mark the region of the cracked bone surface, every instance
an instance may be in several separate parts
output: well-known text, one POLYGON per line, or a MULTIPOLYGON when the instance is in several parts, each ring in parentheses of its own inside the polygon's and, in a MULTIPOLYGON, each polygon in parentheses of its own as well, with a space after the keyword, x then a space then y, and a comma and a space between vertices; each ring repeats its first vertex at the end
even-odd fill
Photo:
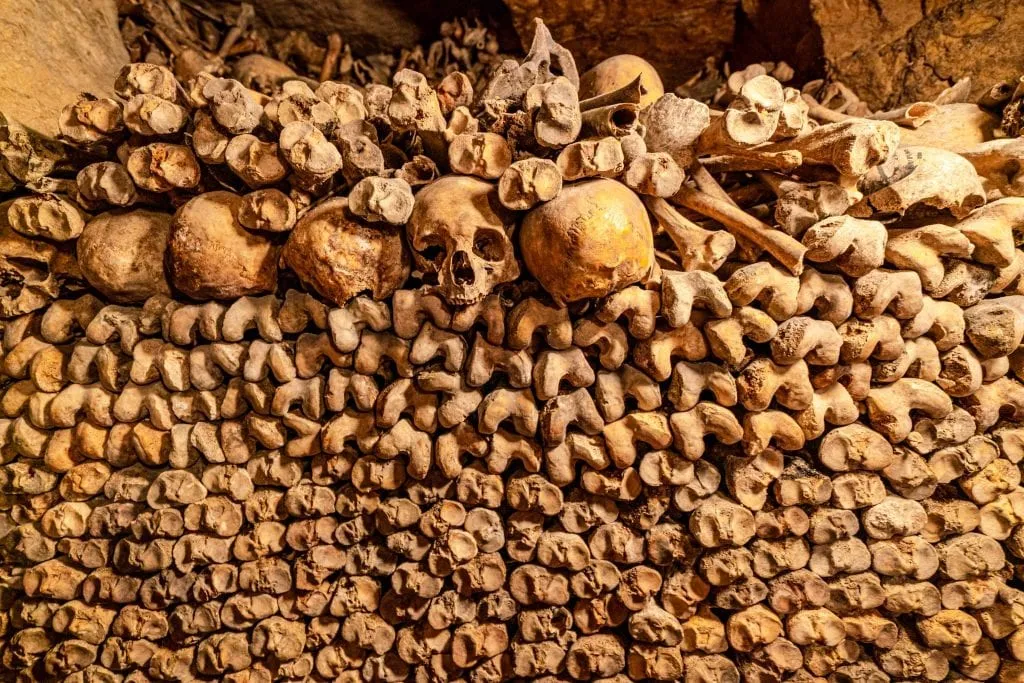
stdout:
POLYGON ((540 22, 529 55, 432 77, 404 67, 389 82, 308 82, 268 57, 235 62, 239 80, 150 64, 127 66, 114 86, 118 99, 84 96, 61 114, 63 160, 15 131, 0 137, 5 198, 0 211, 0 681, 578 681, 681 680, 687 683, 846 683, 853 681, 1024 680, 1024 383, 1024 209, 1013 142, 971 138, 963 154, 898 142, 931 102, 863 117, 842 87, 783 88, 783 65, 738 70, 700 101, 669 91, 646 60, 624 54, 583 73, 540 22))

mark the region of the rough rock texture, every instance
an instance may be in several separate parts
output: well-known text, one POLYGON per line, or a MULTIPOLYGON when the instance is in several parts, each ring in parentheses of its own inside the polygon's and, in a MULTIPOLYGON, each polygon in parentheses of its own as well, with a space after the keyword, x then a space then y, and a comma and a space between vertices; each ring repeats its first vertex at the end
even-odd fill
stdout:
POLYGON ((741 66, 764 60, 787 62, 796 72, 796 80, 801 81, 819 77, 824 69, 821 32, 812 17, 808 0, 744 0, 741 5, 742 11, 738 16, 735 36, 731 48, 734 63, 741 66))
POLYGON ((389 0, 360 1, 344 0, 324 0, 316 2, 297 2, 293 0, 249 0, 256 10, 259 18, 271 26, 279 28, 297 28, 327 32, 337 31, 347 39, 357 51, 387 50, 410 47, 433 34, 441 22, 478 11, 482 14, 493 15, 500 7, 500 0, 470 0, 464 3, 453 0, 440 0, 424 3, 389 0))
POLYGON ((57 133, 57 116, 62 106, 71 102, 83 91, 99 95, 112 94, 111 84, 120 69, 129 60, 118 30, 116 0, 44 0, 0 0, 0 111, 23 124, 49 135, 57 133))
POLYGON ((810 0, 812 15, 821 32, 824 54, 830 73, 857 92, 873 107, 882 108, 933 97, 961 77, 971 76, 976 96, 998 79, 1016 79, 1024 67, 1024 55, 1019 48, 1024 31, 1024 4, 1013 0, 940 0, 920 3, 903 0, 850 0, 843 2, 828 0, 810 0))
POLYGON ((709 55, 721 55, 733 40, 737 0, 699 0, 683 3, 672 0, 576 0, 505 0, 520 35, 528 45, 535 17, 543 18, 556 40, 573 52, 583 69, 589 68, 604 58, 621 53, 634 53, 642 56, 656 66, 667 86, 671 87, 682 81, 702 65, 709 55))

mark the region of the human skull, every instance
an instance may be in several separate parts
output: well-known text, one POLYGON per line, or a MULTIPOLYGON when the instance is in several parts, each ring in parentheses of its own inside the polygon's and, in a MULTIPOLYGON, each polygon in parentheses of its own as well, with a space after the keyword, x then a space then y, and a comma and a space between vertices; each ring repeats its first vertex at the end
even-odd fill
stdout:
POLYGON ((340 307, 360 293, 369 292, 374 299, 385 299, 404 284, 410 272, 410 258, 401 234, 401 228, 384 224, 370 225, 350 211, 347 198, 335 198, 322 203, 309 211, 296 223, 285 245, 283 254, 286 264, 306 286, 313 289, 340 307))
POLYGON ((140 303, 155 295, 169 296, 172 292, 165 273, 164 262, 173 215, 145 209, 107 211, 89 221, 77 243, 78 261, 87 282, 111 301, 122 303, 140 303))
POLYGON ((228 300, 243 296, 273 292, 277 286, 279 246, 260 234, 246 230, 237 220, 244 201, 242 197, 226 191, 215 191, 196 196, 180 207, 173 218, 166 254, 167 269, 172 283, 179 292, 197 300, 223 299, 228 300))
POLYGON ((407 228, 407 232, 417 266, 425 273, 437 273, 441 295, 452 305, 467 305, 479 301, 499 285, 517 279, 520 271, 510 236, 514 226, 514 216, 500 205, 496 186, 477 178, 453 175, 444 177, 424 188, 417 196, 407 228))
POLYGON ((71 247, 25 237, 14 231, 6 218, 10 202, 0 204, 0 319, 13 317, 43 308, 59 295, 62 282, 66 279, 82 279, 71 247))
POLYGON ((562 304, 605 296, 633 284, 646 281, 656 269, 652 229, 644 204, 628 187, 611 179, 598 179, 566 186, 556 198, 533 209, 525 216, 519 237, 521 251, 525 265, 555 301, 562 304))

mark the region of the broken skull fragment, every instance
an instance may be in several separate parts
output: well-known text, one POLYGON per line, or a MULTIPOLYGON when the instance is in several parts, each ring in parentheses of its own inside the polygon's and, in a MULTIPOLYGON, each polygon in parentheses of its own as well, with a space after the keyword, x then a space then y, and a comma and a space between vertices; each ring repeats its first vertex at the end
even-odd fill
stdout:
POLYGON ((0 209, 0 677, 28 681, 576 681, 683 680, 687 683, 1020 680, 1024 672, 1024 599, 1014 567, 1024 559, 1024 278, 1024 207, 1012 143, 974 132, 964 150, 900 143, 904 131, 946 121, 946 102, 874 115, 837 83, 785 88, 785 65, 755 65, 730 74, 699 99, 700 82, 667 93, 652 66, 637 56, 620 54, 579 75, 572 57, 540 22, 528 55, 429 78, 400 62, 388 83, 309 82, 268 56, 218 57, 239 79, 203 72, 180 81, 168 66, 126 66, 111 98, 82 97, 61 115, 63 156, 7 124, 0 149, 11 197, 0 209))

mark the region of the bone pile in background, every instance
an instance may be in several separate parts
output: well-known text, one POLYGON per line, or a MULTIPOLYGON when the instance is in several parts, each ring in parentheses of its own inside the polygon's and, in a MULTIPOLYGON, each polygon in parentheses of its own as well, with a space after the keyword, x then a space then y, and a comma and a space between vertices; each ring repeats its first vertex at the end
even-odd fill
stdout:
MULTIPOLYGON (((1019 138, 994 138, 998 118, 951 88, 939 100, 874 115, 838 84, 787 88, 759 64, 731 75, 704 102, 664 92, 656 74, 637 56, 615 57, 582 74, 541 23, 525 61, 505 60, 479 88, 455 70, 433 84, 417 71, 398 70, 390 85, 291 80, 262 93, 204 72, 181 84, 164 65, 132 64, 117 79, 118 100, 85 96, 62 114, 63 145, 43 143, 12 124, 3 128, 4 188, 15 198, 0 204, 0 297, 1 677, 17 681, 575 681, 682 680, 688 683, 1024 680, 1024 600, 1017 569, 1024 556, 1023 419, 1024 262, 1019 138)), ((1004 86, 985 105, 1004 104, 1012 124, 1020 99, 1004 86)))

